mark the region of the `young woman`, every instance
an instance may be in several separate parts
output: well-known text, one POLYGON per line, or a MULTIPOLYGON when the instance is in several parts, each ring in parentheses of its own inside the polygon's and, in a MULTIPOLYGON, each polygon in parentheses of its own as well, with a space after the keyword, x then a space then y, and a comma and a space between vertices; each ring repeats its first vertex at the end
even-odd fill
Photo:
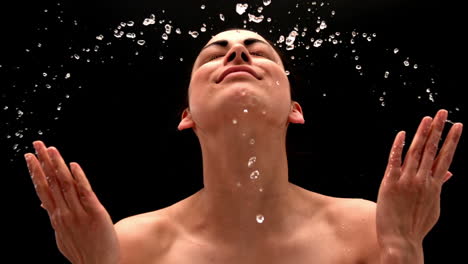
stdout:
POLYGON ((462 131, 462 123, 457 123, 452 126, 439 153, 438 146, 448 112, 442 109, 433 117, 423 118, 403 161, 402 155, 405 132, 399 132, 394 141, 380 188, 377 203, 360 199, 335 198, 308 191, 289 182, 286 149, 286 134, 289 123, 305 123, 300 104, 291 100, 289 82, 280 56, 262 36, 248 30, 228 30, 215 35, 200 52, 194 64, 188 94, 189 106, 183 113, 178 129, 192 129, 198 137, 202 151, 204 188, 191 196, 171 206, 152 212, 125 218, 114 225, 110 217, 93 192, 84 173, 77 163, 66 164, 55 147, 47 147, 40 141, 33 142, 38 155, 27 153, 25 157, 39 197, 50 218, 60 251, 73 263, 99 264, 192 263, 256 263, 322 263, 378 263, 382 264, 399 263, 417 264, 424 263, 422 241, 438 220, 441 186, 450 176, 449 168, 462 131))

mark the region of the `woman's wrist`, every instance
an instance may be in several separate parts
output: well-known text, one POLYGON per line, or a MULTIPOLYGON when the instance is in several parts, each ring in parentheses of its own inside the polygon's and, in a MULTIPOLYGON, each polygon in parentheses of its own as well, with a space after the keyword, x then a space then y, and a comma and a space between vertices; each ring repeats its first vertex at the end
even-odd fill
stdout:
POLYGON ((423 251, 422 242, 416 242, 404 240, 394 240, 391 242, 381 243, 381 264, 424 264, 424 256, 423 251))

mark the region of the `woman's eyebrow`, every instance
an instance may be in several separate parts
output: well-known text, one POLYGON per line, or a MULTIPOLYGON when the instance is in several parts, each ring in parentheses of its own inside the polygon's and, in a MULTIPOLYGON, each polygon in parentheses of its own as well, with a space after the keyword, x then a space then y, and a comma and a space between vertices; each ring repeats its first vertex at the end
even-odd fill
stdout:
MULTIPOLYGON (((270 46, 268 43, 260 39, 253 38, 249 38, 244 40, 244 45, 248 46, 253 44, 256 43, 260 43, 270 46)), ((228 45, 228 41, 226 40, 218 40, 207 45, 201 50, 203 50, 209 47, 214 46, 218 46, 225 47, 228 45)))

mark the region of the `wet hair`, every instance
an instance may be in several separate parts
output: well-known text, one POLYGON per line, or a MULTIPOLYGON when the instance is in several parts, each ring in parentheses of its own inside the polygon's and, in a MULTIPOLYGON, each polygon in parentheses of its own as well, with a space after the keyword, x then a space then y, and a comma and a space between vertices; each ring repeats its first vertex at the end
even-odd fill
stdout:
MULTIPOLYGON (((295 98, 296 96, 294 87, 296 86, 296 78, 295 74, 291 73, 290 67, 292 67, 292 63, 290 61, 288 57, 286 57, 282 50, 279 49, 275 44, 275 43, 264 37, 267 42, 274 50, 278 55, 286 71, 290 72, 287 77, 288 77, 290 90, 291 99, 295 98)), ((252 30, 245 29, 239 28, 229 28, 219 32, 218 34, 223 32, 236 30, 249 31, 256 33, 262 36, 262 35, 252 30)), ((186 93, 184 106, 182 110, 182 112, 185 108, 189 107, 189 95, 188 88, 186 93)), ((194 60, 195 61, 199 54, 202 48, 201 47, 194 60)), ((187 88, 190 84, 190 79, 187 88)), ((190 75, 191 77, 192 72, 191 70, 190 75)), ((192 68, 193 70, 193 66, 192 64, 192 68)))

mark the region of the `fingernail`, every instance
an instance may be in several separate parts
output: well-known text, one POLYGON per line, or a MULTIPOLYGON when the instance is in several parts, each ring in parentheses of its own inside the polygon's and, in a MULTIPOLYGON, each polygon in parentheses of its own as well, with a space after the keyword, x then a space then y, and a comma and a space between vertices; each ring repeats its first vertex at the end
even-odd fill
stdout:
POLYGON ((51 158, 54 159, 56 156, 54 150, 52 148, 48 148, 47 150, 48 156, 49 154, 51 158))

